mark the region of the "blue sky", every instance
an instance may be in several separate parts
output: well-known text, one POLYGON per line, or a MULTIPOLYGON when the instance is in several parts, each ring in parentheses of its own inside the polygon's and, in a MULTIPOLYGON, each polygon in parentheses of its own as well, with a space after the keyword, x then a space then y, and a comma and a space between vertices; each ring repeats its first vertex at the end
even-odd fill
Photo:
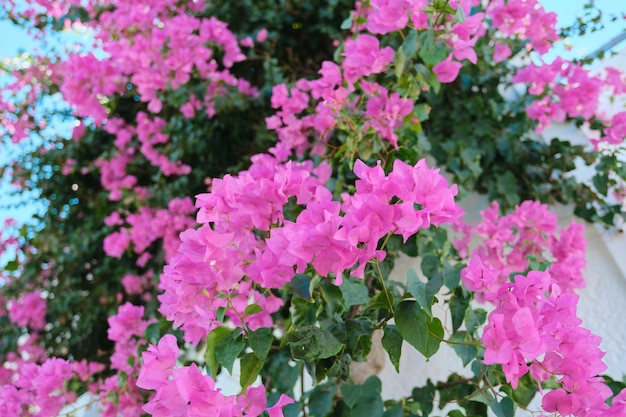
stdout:
MULTIPOLYGON (((582 38, 571 39, 571 47, 569 51, 562 45, 557 49, 558 54, 570 59, 583 57, 594 51, 599 47, 616 36, 626 28, 626 20, 620 18, 617 22, 609 23, 608 16, 613 15, 620 16, 626 12, 626 2, 614 0, 596 0, 595 4, 601 9, 607 18, 607 27, 601 31, 589 34, 582 38)), ((0 59, 13 56, 23 51, 32 52, 36 47, 36 43, 32 41, 25 31, 13 26, 9 21, 0 21, 0 34, 2 41, 0 45, 0 59)), ((545 0, 541 2, 547 10, 554 11, 559 15, 559 26, 566 26, 574 22, 577 16, 582 15, 583 6, 587 0, 545 0)), ((34 211, 34 205, 28 205, 19 209, 7 210, 0 207, 0 222, 7 217, 13 217, 22 222, 27 221, 34 211)), ((0 206, 5 205, 8 201, 6 184, 0 183, 0 206)), ((7 153, 0 149, 0 161, 7 157, 7 153)), ((620 48, 625 46, 626 42, 620 44, 620 48)))

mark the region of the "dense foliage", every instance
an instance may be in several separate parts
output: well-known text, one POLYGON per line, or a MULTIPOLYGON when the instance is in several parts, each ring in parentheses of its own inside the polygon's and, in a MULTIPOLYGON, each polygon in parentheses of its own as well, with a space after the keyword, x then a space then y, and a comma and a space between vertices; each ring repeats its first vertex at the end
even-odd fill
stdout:
POLYGON ((567 416, 618 416, 626 413, 626 393, 620 383, 599 376, 605 369, 598 340, 576 317, 577 290, 583 286, 585 240, 579 223, 560 229, 545 203, 570 203, 581 219, 611 225, 621 220, 626 170, 619 157, 626 132, 626 110, 609 115, 599 112, 600 94, 626 94, 626 78, 615 68, 594 76, 579 62, 542 60, 557 39, 556 17, 533 0, 490 1, 392 0, 306 2, 302 1, 71 0, 55 1, 31 0, 3 5, 4 16, 44 40, 65 29, 89 33, 87 44, 5 63, 9 80, 0 99, 4 149, 22 149, 2 170, 21 192, 44 203, 32 223, 18 228, 9 221, 0 235, 0 250, 10 257, 1 274, 0 414, 53 416, 88 390, 106 415, 201 416, 429 416, 437 404, 456 403, 448 416, 508 416, 540 395, 544 412, 567 416), (474 376, 451 375, 448 380, 415 388, 409 398, 383 400, 378 377, 356 378, 353 363, 366 361, 380 332, 383 347, 398 372, 403 341, 428 358, 448 343, 474 376), (571 121, 595 133, 592 147, 573 145, 565 138, 541 138, 540 133, 552 122, 571 121), (485 193, 493 202, 477 225, 464 224, 458 200, 469 192, 485 193), (420 257, 404 283, 388 279, 398 252, 420 257), (215 386, 215 377, 239 366, 241 393, 227 396, 215 386), (596 171, 590 181, 577 180, 571 173, 585 163, 596 171), (73 128, 68 138, 56 131, 69 123, 73 128), (449 310, 445 318, 434 313, 434 305, 449 310))

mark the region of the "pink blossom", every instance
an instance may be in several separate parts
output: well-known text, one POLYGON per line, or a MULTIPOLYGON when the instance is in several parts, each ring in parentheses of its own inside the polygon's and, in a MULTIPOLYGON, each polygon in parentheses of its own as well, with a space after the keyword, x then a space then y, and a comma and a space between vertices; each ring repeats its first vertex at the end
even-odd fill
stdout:
POLYGON ((457 77, 460 70, 463 65, 458 62, 452 61, 452 55, 449 55, 448 57, 433 67, 433 71, 436 75, 438 79, 441 83, 450 83, 454 81, 457 77))
POLYGON ((263 28, 257 33, 257 34, 256 38, 257 42, 265 42, 267 39, 268 33, 267 29, 263 28))
POLYGON ((105 238, 103 244, 104 250, 107 255, 113 257, 117 258, 121 258, 124 252, 129 246, 131 241, 131 237, 126 228, 122 228, 120 231, 112 233, 105 238))
POLYGON ((361 34, 354 40, 348 39, 345 44, 345 48, 342 54, 345 58, 341 65, 344 72, 344 76, 347 81, 352 84, 359 80, 362 77, 383 72, 386 70, 388 64, 392 62, 394 58, 394 53, 392 48, 388 46, 380 50, 379 40, 375 36, 361 34))
POLYGON ((46 323, 45 319, 46 311, 46 302, 42 297, 40 292, 36 291, 24 294, 17 300, 13 300, 10 304, 8 309, 9 319, 20 326, 27 326, 35 330, 43 330, 46 323))
POLYGON ((493 56, 494 62, 499 63, 505 61, 510 55, 511 57, 512 52, 508 44, 504 44, 497 42, 495 44, 494 50, 494 54, 493 56))

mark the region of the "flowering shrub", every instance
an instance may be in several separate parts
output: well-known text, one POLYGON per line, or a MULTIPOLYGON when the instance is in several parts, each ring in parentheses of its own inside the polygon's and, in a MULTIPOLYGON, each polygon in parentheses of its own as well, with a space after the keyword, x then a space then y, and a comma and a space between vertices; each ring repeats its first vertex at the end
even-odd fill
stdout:
POLYGON ((31 59, 14 68, 0 104, 0 121, 7 143, 38 143, 5 171, 23 191, 37 190, 47 204, 36 225, 25 226, 19 236, 1 237, 0 248, 17 252, 3 272, 0 357, 0 410, 7 415, 55 416, 81 393, 90 392, 106 416, 403 416, 429 416, 435 404, 457 403, 448 416, 512 416, 539 395, 543 412, 584 417, 624 415, 626 392, 620 383, 605 379, 599 338, 582 326, 575 312, 585 264, 583 226, 575 223, 561 230, 545 202, 576 200, 575 212, 587 220, 611 224, 625 215, 609 191, 620 194, 626 171, 617 156, 624 138, 623 111, 609 117, 598 112, 601 93, 626 94, 623 75, 614 69, 594 76, 580 63, 542 58, 557 40, 556 17, 535 1, 394 1, 330 2, 318 8, 269 1, 233 3, 177 0, 121 1, 28 1, 3 5, 5 15, 43 38, 65 27, 87 31, 94 43, 31 59), (382 346, 398 372, 403 341, 428 358, 448 343, 473 376, 451 375, 448 381, 415 389, 409 398, 383 400, 377 376, 357 382, 350 364, 367 360, 376 333, 382 333, 382 346), (553 122, 572 120, 601 132, 591 151, 556 139, 546 145, 527 137, 553 122), (469 190, 487 193, 494 201, 476 225, 464 224, 458 197, 469 190), (410 270, 405 284, 389 280, 389 273, 399 251, 420 256, 419 274, 410 270), (577 157, 596 166, 591 184, 578 182, 568 176, 577 157), (215 380, 240 369, 240 393, 227 396, 215 380), (503 99, 502 85, 523 85, 528 92, 518 102, 503 99), (61 120, 74 122, 71 138, 57 137, 46 128, 61 120), (50 95, 64 102, 48 112, 43 104, 50 95), (449 321, 433 314, 434 305, 449 309, 449 321), (428 161, 429 156, 450 174, 448 178, 428 161), (507 58, 515 54, 522 65, 507 65, 507 58), (450 227, 461 233, 455 241, 447 236, 450 227), (492 304, 489 313, 475 304, 481 302, 492 304), (305 373, 314 387, 305 389, 305 373))

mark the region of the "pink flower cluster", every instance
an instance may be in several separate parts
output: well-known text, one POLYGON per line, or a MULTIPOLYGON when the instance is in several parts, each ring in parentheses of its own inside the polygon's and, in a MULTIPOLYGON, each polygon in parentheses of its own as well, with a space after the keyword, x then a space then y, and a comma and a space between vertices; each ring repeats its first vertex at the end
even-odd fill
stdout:
POLYGON ((538 65, 532 64, 517 71, 512 80, 515 83, 528 83, 528 92, 533 95, 542 97, 533 102, 526 110, 528 117, 539 122, 537 131, 540 132, 553 121, 564 121, 566 117, 582 117, 588 120, 598 113, 599 96, 604 83, 599 76, 591 76, 588 71, 578 64, 557 57, 550 65, 538 65))
POLYGON ((17 380, 4 381, 0 382, 0 415, 7 416, 35 415, 43 417, 55 417, 65 405, 75 400, 75 393, 65 390, 65 383, 73 377, 71 364, 64 360, 57 358, 51 358, 39 365, 35 363, 20 361, 16 374, 17 380))
POLYGON ((456 186, 449 187, 444 177, 421 161, 413 167, 397 160, 390 175, 386 176, 381 166, 370 168, 360 161, 355 164, 355 173, 358 177, 355 195, 343 195, 343 202, 333 201, 331 192, 323 185, 330 174, 325 164, 313 169, 312 163, 280 163, 270 155, 257 155, 250 170, 242 172, 238 177, 227 176, 221 180, 214 180, 212 193, 197 196, 199 229, 182 232, 179 253, 165 268, 161 278, 160 311, 185 332, 185 341, 197 343, 219 324, 216 315, 218 310, 225 309, 226 316, 238 326, 246 325, 252 329, 272 326, 270 315, 280 307, 282 301, 270 294, 264 295, 253 289, 252 282, 264 288, 282 288, 297 273, 303 273, 310 264, 322 276, 335 275, 337 284, 341 283, 343 272, 357 266, 350 274, 361 277, 368 261, 373 258, 384 259, 385 252, 377 250, 378 240, 390 233, 401 234, 406 239, 422 228, 453 221, 461 215, 461 211, 454 201, 456 186), (285 219, 283 209, 291 197, 304 208, 294 222, 285 219), (246 316, 244 311, 251 301, 260 306, 261 312, 246 316), (397 197, 398 203, 390 204, 397 197))
POLYGON ((166 176, 177 175, 188 175, 192 169, 180 161, 172 161, 161 151, 157 148, 166 149, 169 138, 164 131, 167 124, 163 119, 156 117, 149 117, 145 112, 138 112, 136 119, 136 126, 129 125, 119 118, 108 119, 102 129, 115 137, 114 142, 116 153, 109 159, 101 159, 96 162, 96 166, 100 169, 100 177, 103 187, 110 192, 109 199, 115 201, 121 200, 124 190, 131 190, 140 197, 145 197, 146 189, 137 185, 137 178, 128 172, 128 166, 138 159, 137 147, 142 156, 166 176), (132 140, 136 137, 138 143, 132 140))
MULTIPOLYGON (((623 392, 613 409, 606 407, 605 400, 611 396, 611 391, 597 375, 607 369, 601 358, 605 355, 599 348, 600 338, 580 326, 582 321, 575 315, 578 298, 572 291, 583 286, 582 270, 585 266, 584 251, 586 245, 583 226, 573 223, 557 235, 556 217, 541 203, 526 201, 507 216, 498 217, 498 205, 494 203, 482 213, 483 221, 475 227, 462 227, 465 233, 475 232, 483 241, 472 253, 468 265, 461 273, 462 282, 469 289, 477 293, 479 299, 486 300, 495 305, 481 338, 485 347, 484 360, 486 364, 501 364, 507 380, 515 389, 520 378, 529 372, 536 381, 543 382, 555 376, 561 387, 544 395, 542 407, 545 411, 584 417, 609 415, 616 416, 626 408, 623 392), (529 255, 533 255, 537 261, 550 261, 551 265, 546 272, 532 270, 525 276, 520 274, 529 268, 529 255)), ((463 254, 467 254, 468 233, 464 240, 454 242, 463 254)))
POLYGON ((73 403, 76 399, 76 394, 68 388, 68 382, 75 379, 87 383, 91 381, 93 376, 105 368, 102 364, 79 361, 70 362, 59 358, 46 358, 46 352, 38 345, 37 336, 33 334, 18 343, 18 353, 12 352, 7 355, 0 370, 0 416, 23 416, 56 417, 65 405, 73 403))
POLYGON ((285 405, 293 403, 292 399, 282 393, 277 403, 268 408, 265 389, 263 385, 247 388, 246 392, 239 395, 225 396, 216 386, 213 378, 201 372, 195 364, 177 368, 175 364, 180 353, 176 339, 173 335, 164 335, 156 346, 150 345, 142 355, 144 364, 136 384, 143 389, 157 391, 151 400, 142 408, 154 417, 202 417, 206 416, 251 417, 256 417, 267 411, 270 417, 283 417, 282 409, 285 405))
MULTIPOLYGON (((607 368, 602 359, 604 353, 599 349, 600 338, 579 325, 583 322, 575 315, 578 296, 563 290, 553 276, 553 272, 549 270, 545 272, 531 271, 527 276, 515 275, 515 280, 499 287, 493 296, 496 307, 489 315, 489 321, 481 337, 485 347, 484 360, 486 364, 501 364, 507 380, 515 388, 520 377, 529 372, 536 381, 543 382, 555 376, 561 387, 547 393, 543 398, 542 406, 545 411, 569 415, 589 417, 604 416, 608 407, 604 401, 611 396, 611 391, 598 375, 607 368)), ((619 409, 625 409, 623 403, 619 409)))
MULTIPOLYGON (((397 93, 392 93, 377 83, 364 80, 363 76, 382 71, 381 66, 377 64, 373 67, 365 65, 372 60, 387 62, 386 53, 378 49, 378 40, 368 35, 361 35, 356 39, 355 44, 365 37, 366 41, 360 44, 360 48, 372 41, 375 48, 369 51, 369 59, 363 49, 360 56, 346 58, 341 68, 337 64, 326 61, 319 72, 321 78, 311 81, 300 79, 290 91, 283 83, 273 88, 272 105, 277 110, 276 114, 266 119, 267 127, 277 131, 280 142, 277 146, 278 153, 287 157, 293 149, 299 156, 309 149, 308 135, 313 132, 317 133, 318 139, 310 152, 322 156, 326 150, 325 144, 332 130, 343 123, 366 131, 371 127, 374 132, 397 149, 398 137, 394 130, 402 124, 403 119, 413 112, 413 101, 402 97, 397 93), (343 87, 342 69, 348 82, 359 82, 359 88, 363 95, 352 94, 355 90, 354 86, 343 87), (301 117, 297 115, 307 109, 311 97, 318 101, 313 113, 301 117), (356 105, 360 99, 365 105, 363 109, 356 105), (351 71, 350 75, 345 71, 351 71)), ((393 60, 393 51, 389 57, 393 60)))
MULTIPOLYGON (((292 162, 282 163, 269 155, 256 155, 249 170, 240 172, 238 176, 227 175, 222 179, 213 180, 211 193, 198 195, 196 205, 200 208, 197 219, 202 225, 199 229, 190 229, 182 233, 179 253, 166 266, 160 278, 160 288, 165 291, 159 298, 161 305, 159 310, 169 320, 185 331, 185 341, 196 344, 219 324, 216 318, 217 309, 226 309, 225 314, 237 325, 245 324, 253 329, 272 326, 271 314, 281 306, 282 301, 269 293, 264 295, 253 288, 252 282, 243 280, 244 276, 266 245, 258 234, 268 234, 271 228, 283 222, 283 208, 290 198, 295 198, 300 205, 314 201, 316 191, 330 176, 329 167, 325 164, 315 168, 311 162, 298 163, 292 162), (261 307, 263 311, 247 316, 244 311, 251 301, 261 307)), ((252 279, 267 288, 281 288, 293 275, 292 267, 292 275, 286 278, 269 274, 264 279, 262 270, 252 279)))
POLYGON ((143 320, 144 310, 144 306, 136 306, 128 302, 118 308, 118 314, 109 317, 108 322, 109 326, 107 335, 109 339, 115 342, 115 351, 111 358, 111 363, 113 368, 119 371, 125 372, 129 374, 133 372, 133 367, 129 365, 127 358, 137 356, 137 338, 143 338, 145 330, 150 323, 150 321, 143 320))
MULTIPOLYGON (((128 225, 112 233, 105 238, 103 243, 105 253, 109 256, 120 258, 132 243, 133 251, 140 256, 136 265, 143 267, 152 256, 148 250, 151 245, 159 239, 163 239, 163 245, 166 261, 170 260, 176 252, 180 243, 178 236, 181 231, 191 227, 194 223, 191 215, 195 210, 190 198, 175 198, 168 203, 168 207, 164 209, 157 209, 146 207, 141 207, 138 213, 126 215, 125 221, 128 225)), ((104 220, 108 226, 124 226, 124 221, 118 212, 114 212, 104 220)))
POLYGON ((102 417, 114 417, 121 415, 128 417, 138 417, 142 415, 142 406, 144 402, 144 396, 136 386, 136 377, 139 373, 140 365, 138 350, 140 346, 146 346, 145 330, 154 320, 144 320, 144 306, 136 306, 128 302, 118 308, 118 313, 108 318, 108 338, 115 342, 114 352, 111 358, 111 368, 117 372, 103 380, 90 385, 90 392, 96 396, 103 407, 102 417))
POLYGON ((47 308, 46 307, 46 303, 39 291, 22 294, 17 300, 13 300, 9 303, 8 312, 10 320, 20 326, 28 327, 33 330, 38 331, 44 330, 46 322, 45 317, 47 308))
POLYGON ((498 204, 494 202, 490 207, 482 212, 482 222, 472 227, 465 227, 463 238, 453 242, 461 254, 467 254, 469 239, 473 235, 482 238, 482 244, 472 251, 468 267, 462 271, 463 283, 471 290, 476 292, 479 299, 493 302, 499 288, 508 283, 511 274, 524 272, 529 266, 529 255, 534 256, 537 261, 550 261, 554 279, 558 279, 558 284, 563 291, 570 292, 585 285, 582 271, 585 266, 585 250, 584 225, 574 223, 558 232, 557 216, 549 211, 547 206, 534 201, 525 201, 510 214, 500 217, 498 204))
POLYGON ((605 143, 613 145, 621 145, 626 137, 626 111, 622 111, 617 113, 611 117, 610 121, 608 121, 604 130, 604 134, 601 138, 596 140, 592 139, 590 140, 597 151, 600 143, 605 143))
POLYGON ((58 64, 49 57, 38 56, 33 58, 31 64, 14 68, 10 73, 11 81, 2 85, 3 94, 0 98, 0 134, 9 136, 12 143, 17 144, 28 138, 30 134, 45 127, 46 122, 41 112, 37 110, 37 104, 42 97, 49 92, 50 86, 60 84, 61 79, 57 70, 58 64))
POLYGON ((548 12, 541 6, 537 0, 495 0, 489 2, 486 11, 487 15, 492 21, 492 27, 501 33, 507 36, 517 36, 522 40, 530 40, 529 48, 537 52, 542 55, 547 53, 551 49, 553 41, 554 42, 560 39, 556 31, 557 15, 553 12, 548 12))

